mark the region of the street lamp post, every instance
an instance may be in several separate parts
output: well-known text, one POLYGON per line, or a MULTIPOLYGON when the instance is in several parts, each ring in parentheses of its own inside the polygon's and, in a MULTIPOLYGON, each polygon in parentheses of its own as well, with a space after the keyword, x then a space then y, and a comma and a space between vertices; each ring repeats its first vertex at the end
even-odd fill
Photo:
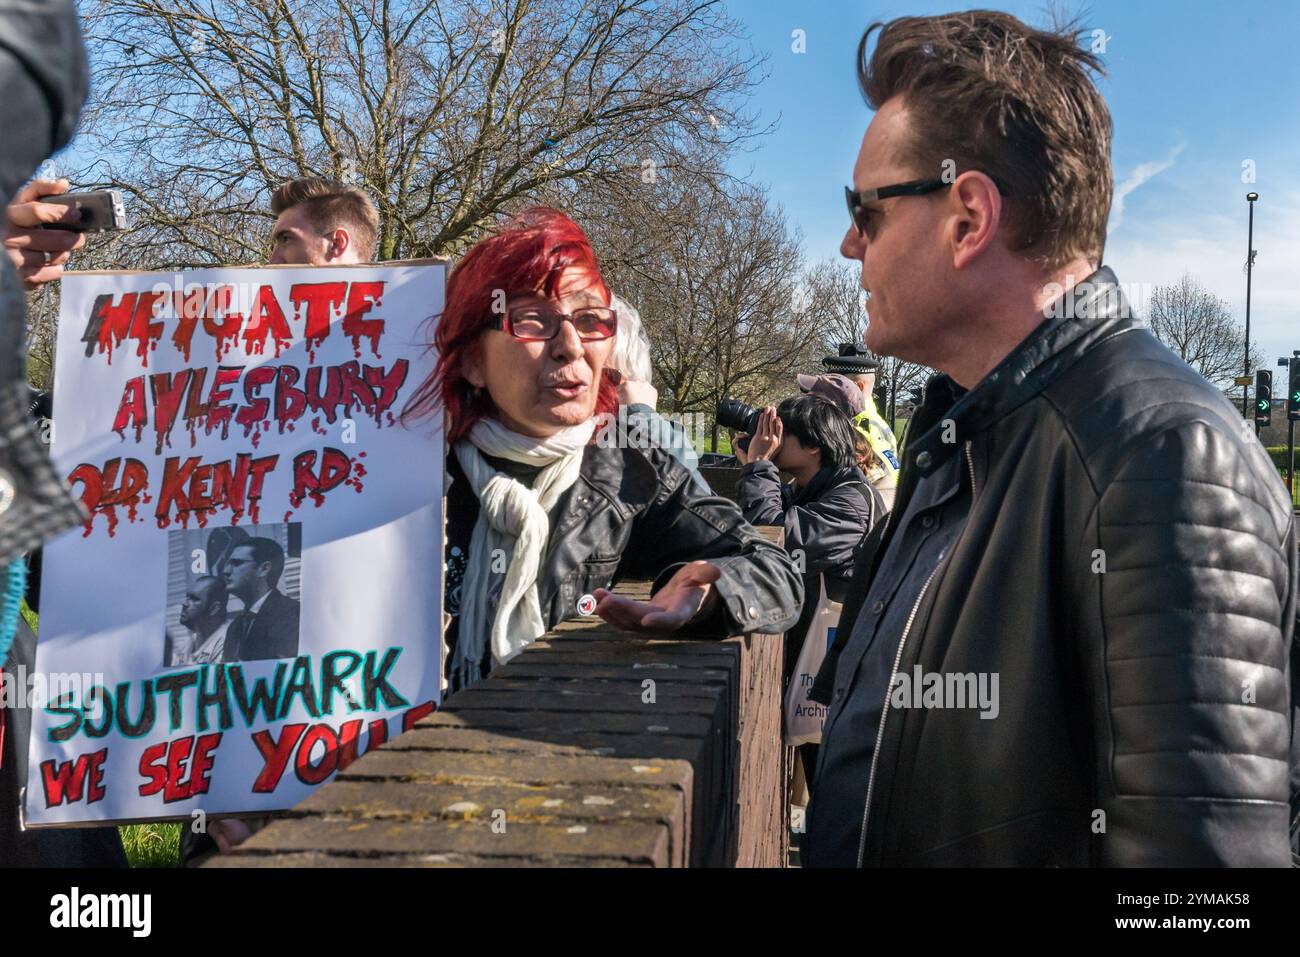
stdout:
MULTIPOLYGON (((1245 344, 1243 376, 1250 377, 1250 356, 1249 352, 1250 332, 1251 275, 1254 257, 1253 242, 1253 207, 1258 198, 1257 192, 1249 192, 1246 197, 1249 209, 1246 314, 1245 344)), ((1244 416, 1249 416, 1249 386, 1245 385, 1243 389, 1242 411, 1244 416)))
MULTIPOLYGON (((1300 397, 1291 394, 1292 387, 1288 377, 1288 400, 1287 404, 1288 418, 1287 472, 1288 478, 1287 484, 1294 501, 1295 491, 1295 434, 1295 420, 1290 414, 1290 410, 1300 403, 1300 397)), ((1293 355, 1288 364, 1288 372, 1292 363, 1300 363, 1300 350, 1293 350, 1293 355)))
POLYGON ((1300 400, 1294 400, 1291 391, 1290 367, 1292 363, 1300 363, 1300 350, 1293 350, 1292 357, 1279 357, 1277 361, 1278 366, 1288 369, 1282 380, 1286 385, 1286 392, 1287 400, 1284 408, 1288 414, 1288 433, 1286 458, 1287 486, 1289 492, 1294 496, 1294 477, 1295 419, 1291 418, 1290 411, 1300 400))

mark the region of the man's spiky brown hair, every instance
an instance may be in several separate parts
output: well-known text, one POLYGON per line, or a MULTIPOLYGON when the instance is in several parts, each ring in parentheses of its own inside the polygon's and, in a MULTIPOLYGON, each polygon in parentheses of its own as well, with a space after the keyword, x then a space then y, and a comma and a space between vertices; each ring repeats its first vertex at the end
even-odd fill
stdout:
POLYGON ((1012 248, 1040 258, 1052 269, 1081 255, 1095 265, 1101 263, 1113 190, 1110 156, 1112 133, 1111 116, 1090 75, 1103 72, 1099 57, 1080 45, 1081 31, 1071 25, 1051 30, 1035 30, 1007 13, 978 10, 928 17, 905 17, 869 26, 858 49, 858 74, 863 95, 872 109, 901 96, 910 118, 913 137, 900 158, 924 178, 940 176, 946 159, 954 162, 957 174, 971 168, 989 175, 1005 193, 1004 213, 1012 248), (875 47, 869 50, 872 35, 878 31, 875 47))

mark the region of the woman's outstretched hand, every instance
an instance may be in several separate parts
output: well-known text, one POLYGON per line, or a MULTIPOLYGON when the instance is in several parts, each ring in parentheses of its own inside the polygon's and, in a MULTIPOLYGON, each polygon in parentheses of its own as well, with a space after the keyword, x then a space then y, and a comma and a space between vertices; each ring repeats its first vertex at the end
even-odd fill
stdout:
POLYGON ((599 588, 592 594, 597 600, 595 614, 615 626, 626 630, 648 632, 673 631, 698 618, 706 617, 717 603, 717 594, 712 585, 721 577, 721 570, 707 561, 693 561, 681 567, 667 583, 646 603, 599 588))

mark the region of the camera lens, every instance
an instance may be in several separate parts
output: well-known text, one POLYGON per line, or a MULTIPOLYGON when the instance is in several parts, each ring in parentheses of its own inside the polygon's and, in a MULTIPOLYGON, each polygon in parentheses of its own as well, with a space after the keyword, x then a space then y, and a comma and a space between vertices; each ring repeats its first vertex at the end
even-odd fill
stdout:
POLYGON ((716 405, 716 417, 718 425, 751 435, 756 431, 760 415, 758 410, 738 399, 732 398, 725 398, 716 405))

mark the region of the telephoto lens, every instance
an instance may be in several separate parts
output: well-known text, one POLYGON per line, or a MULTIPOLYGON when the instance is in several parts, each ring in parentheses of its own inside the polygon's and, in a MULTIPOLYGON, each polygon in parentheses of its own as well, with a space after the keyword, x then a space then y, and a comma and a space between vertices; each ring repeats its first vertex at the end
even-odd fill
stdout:
POLYGON ((725 398, 716 405, 716 418, 718 425, 752 435, 756 431, 760 416, 760 411, 738 399, 732 398, 725 398))

